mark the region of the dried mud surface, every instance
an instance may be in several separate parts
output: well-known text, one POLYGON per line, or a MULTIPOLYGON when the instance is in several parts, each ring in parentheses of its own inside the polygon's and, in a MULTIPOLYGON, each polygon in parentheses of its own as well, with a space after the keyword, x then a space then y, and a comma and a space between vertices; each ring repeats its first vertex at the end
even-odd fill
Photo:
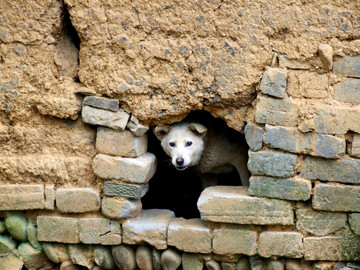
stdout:
MULTIPOLYGON (((181 120, 190 111, 203 109, 224 120, 234 129, 241 130, 246 120, 251 118, 257 87, 266 66, 270 65, 274 52, 296 61, 305 62, 308 67, 318 72, 323 72, 319 58, 316 54, 318 43, 328 43, 333 47, 335 56, 358 54, 360 31, 359 1, 263 1, 122 1, 68 0, 62 1, 48 0, 14 1, 0 0, 0 127, 0 182, 5 183, 28 183, 33 182, 54 183, 58 186, 100 186, 91 169, 91 162, 94 155, 95 129, 82 123, 78 118, 81 107, 82 96, 74 93, 78 87, 85 86, 95 90, 98 95, 120 99, 123 108, 144 122, 151 125, 181 120)), ((308 75, 293 75, 294 86, 308 75)))

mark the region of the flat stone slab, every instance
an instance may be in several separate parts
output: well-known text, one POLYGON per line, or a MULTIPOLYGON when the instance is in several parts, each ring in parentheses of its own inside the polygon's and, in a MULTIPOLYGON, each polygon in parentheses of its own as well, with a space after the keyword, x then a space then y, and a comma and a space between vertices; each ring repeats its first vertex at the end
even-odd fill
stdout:
POLYGON ((182 218, 176 218, 171 221, 168 227, 168 245, 173 246, 180 250, 187 252, 196 253, 211 253, 211 228, 208 223, 200 219, 191 219, 187 220, 182 218))
POLYGON ((105 181, 103 191, 104 195, 111 196, 115 196, 127 198, 135 199, 139 200, 140 199, 145 195, 149 188, 148 184, 144 185, 126 184, 120 183, 116 183, 109 181, 105 181))
POLYGON ((260 84, 259 89, 262 93, 272 96, 280 98, 283 98, 285 93, 286 87, 287 73, 285 69, 282 69, 267 67, 265 72, 264 73, 260 84))
POLYGON ((13 185, 9 185, 1 185, 0 192, 0 211, 9 210, 21 210, 40 209, 44 209, 45 205, 44 190, 44 185, 18 185, 20 184, 13 185))
POLYGON ((203 191, 197 203, 202 219, 216 222, 245 224, 257 224, 261 225, 272 224, 277 224, 290 225, 294 223, 294 214, 292 204, 286 201, 276 199, 272 199, 253 197, 248 195, 247 187, 237 186, 217 186, 213 187, 209 187, 203 191))
POLYGON ((100 193, 91 188, 60 188, 56 190, 56 206, 58 211, 64 213, 77 213, 94 212, 100 210, 100 193))
POLYGON ((117 111, 119 110, 119 100, 115 99, 111 99, 103 97, 90 96, 86 96, 83 101, 83 105, 86 105, 97 108, 104 109, 116 112, 117 111))
POLYGON ((169 210, 149 209, 151 210, 143 210, 141 214, 137 217, 126 221, 122 224, 123 234, 123 243, 133 245, 144 244, 146 243, 158 249, 167 249, 167 229, 171 219, 175 217, 174 213, 169 210))
POLYGON ((155 173, 156 169, 156 157, 151 153, 147 153, 136 158, 128 158, 118 157, 101 154, 96 155, 93 161, 93 165, 94 173, 99 177, 105 179, 115 179, 124 181, 124 182, 140 184, 147 183, 152 177, 155 173))
POLYGON ((115 221, 103 218, 80 218, 79 221, 79 237, 81 242, 85 244, 117 245, 121 244, 122 240, 120 224, 115 221))
POLYGON ((264 232, 260 233, 258 244, 259 246, 259 254, 263 257, 279 256, 293 258, 299 258, 303 257, 303 238, 301 233, 293 232, 272 232, 264 232))
POLYGON ((63 217, 45 216, 38 216, 37 219, 38 237, 39 241, 49 242, 72 243, 80 243, 79 236, 79 232, 78 219, 76 218, 63 217))

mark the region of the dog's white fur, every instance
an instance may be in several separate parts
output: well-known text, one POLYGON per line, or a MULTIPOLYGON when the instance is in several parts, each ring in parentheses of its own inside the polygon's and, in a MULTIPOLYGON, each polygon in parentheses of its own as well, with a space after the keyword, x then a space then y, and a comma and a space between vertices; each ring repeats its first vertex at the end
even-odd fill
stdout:
MULTIPOLYGON (((199 123, 189 122, 181 122, 171 125, 157 126, 154 130, 156 137, 161 141, 161 145, 167 155, 171 157, 173 166, 179 170, 184 170, 190 166, 194 166, 197 172, 201 174, 216 174, 230 172, 234 167, 238 171, 243 186, 249 186, 249 172, 247 168, 247 150, 245 146, 237 142, 231 142, 224 130, 215 130, 209 126, 207 127, 199 123)), ((211 185, 210 183, 203 183, 204 187, 211 185)))

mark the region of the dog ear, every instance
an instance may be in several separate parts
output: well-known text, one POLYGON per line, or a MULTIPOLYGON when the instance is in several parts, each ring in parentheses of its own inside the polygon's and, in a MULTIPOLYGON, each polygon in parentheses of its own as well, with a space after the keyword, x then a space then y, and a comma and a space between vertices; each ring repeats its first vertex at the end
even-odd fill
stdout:
POLYGON ((192 123, 188 125, 189 130, 193 132, 194 134, 198 136, 203 137, 206 135, 207 129, 204 125, 196 123, 192 123))
POLYGON ((167 125, 164 125, 160 126, 156 126, 154 130, 154 133, 159 140, 162 140, 164 136, 165 136, 170 132, 171 128, 171 126, 167 125))

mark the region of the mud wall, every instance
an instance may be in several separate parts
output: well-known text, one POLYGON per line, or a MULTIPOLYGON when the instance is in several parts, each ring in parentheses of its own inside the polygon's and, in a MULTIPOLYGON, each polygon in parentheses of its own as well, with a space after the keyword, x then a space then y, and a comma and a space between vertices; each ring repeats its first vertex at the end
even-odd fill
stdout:
POLYGON ((359 41, 360 29, 359 4, 355 1, 289 1, 270 3, 266 1, 240 2, 235 1, 161 2, 37 1, 20 2, 1 0, 0 5, 0 100, 0 168, 1 252, 0 265, 15 269, 59 268, 81 265, 90 269, 95 267, 129 269, 156 267, 195 269, 249 269, 267 268, 285 269, 360 267, 350 262, 359 260, 359 145, 359 41), (232 128, 245 134, 250 149, 248 167, 252 174, 249 187, 211 188, 204 191, 198 201, 201 218, 188 220, 177 218, 169 210, 142 210, 141 198, 148 190, 147 184, 156 170, 156 157, 147 151, 147 128, 162 123, 171 123, 182 119, 192 110, 205 110, 222 119, 232 128))

